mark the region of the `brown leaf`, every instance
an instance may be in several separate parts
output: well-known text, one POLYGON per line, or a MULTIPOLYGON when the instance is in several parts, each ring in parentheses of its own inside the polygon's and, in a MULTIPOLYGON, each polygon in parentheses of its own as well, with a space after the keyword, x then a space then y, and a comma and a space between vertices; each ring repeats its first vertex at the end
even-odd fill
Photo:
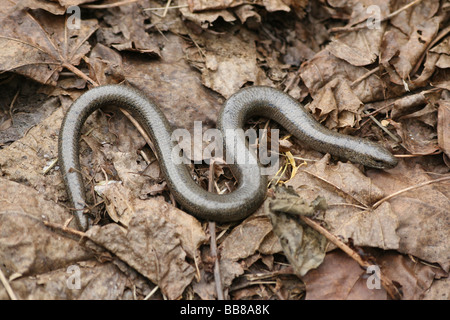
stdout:
POLYGON ((122 56, 115 50, 98 43, 91 51, 89 57, 90 77, 98 83, 103 85, 107 84, 120 83, 125 79, 122 61, 122 56))
POLYGON ((288 182, 301 197, 308 201, 312 201, 318 196, 324 197, 329 206, 324 219, 331 232, 337 236, 341 236, 345 240, 352 238, 356 245, 378 247, 385 249, 398 249, 399 239, 396 230, 398 222, 389 205, 372 210, 369 206, 385 195, 382 190, 374 185, 370 178, 363 175, 354 165, 347 163, 339 163, 335 166, 327 165, 329 157, 325 156, 322 160, 297 173, 295 177, 288 182))
POLYGON ((272 226, 267 216, 255 214, 249 217, 236 227, 232 231, 221 244, 219 248, 221 251, 221 257, 224 259, 234 261, 245 258, 255 253, 268 234, 272 231, 272 226))
POLYGON ((151 56, 160 57, 161 55, 157 39, 146 32, 145 20, 150 18, 146 11, 142 11, 140 4, 134 3, 130 3, 129 5, 110 8, 103 18, 109 27, 103 26, 96 35, 102 43, 108 47, 112 47, 120 51, 124 50, 150 54, 151 56))
POLYGON ((165 296, 171 299, 175 299, 181 296, 184 290, 191 282, 195 274, 194 268, 185 261, 186 257, 186 253, 182 248, 181 240, 176 229, 175 225, 168 221, 163 217, 156 214, 152 215, 142 211, 137 211, 131 220, 127 232, 115 224, 109 224, 103 227, 95 226, 90 229, 86 232, 87 237, 96 243, 104 247, 154 283, 158 285, 165 296))
MULTIPOLYGON (((300 69, 300 75, 303 81, 308 88, 313 99, 318 94, 319 90, 327 84, 335 79, 340 79, 340 81, 346 81, 350 83, 366 75, 369 70, 361 67, 354 66, 347 62, 337 58, 325 49, 316 54, 314 57, 302 65, 300 69)), ((362 103, 373 101, 381 100, 385 98, 382 90, 383 86, 382 82, 377 75, 373 74, 352 86, 352 91, 362 103)))
MULTIPOLYGON (((203 121, 204 128, 214 126, 221 103, 218 95, 214 95, 211 91, 202 85, 200 77, 198 73, 193 71, 191 66, 186 62, 183 48, 186 44, 180 37, 168 33, 165 37, 169 40, 165 44, 165 49, 161 52, 162 56, 161 60, 150 60, 134 55, 124 55, 123 63, 125 76, 132 85, 143 90, 153 101, 159 105, 168 119, 174 126, 188 129, 192 129, 196 120, 203 121)), ((163 37, 155 35, 153 37, 163 37)))
MULTIPOLYGON (((207 0, 209 1, 201 0, 188 0, 187 2, 189 5, 189 10, 192 12, 199 12, 209 10, 217 10, 230 8, 234 7, 239 6, 246 3, 246 1, 240 0, 207 0)), ((271 12, 276 11, 290 11, 289 6, 285 4, 282 0, 258 0, 251 3, 266 6, 267 11, 271 12)))
POLYGON ((311 203, 307 203, 294 192, 284 188, 277 188, 274 194, 274 198, 266 200, 265 205, 265 210, 268 214, 271 220, 273 227, 273 232, 278 236, 280 243, 285 255, 293 268, 295 274, 301 277, 306 274, 309 270, 316 268, 321 264, 325 256, 327 240, 324 236, 292 216, 293 215, 303 215, 310 216, 327 206, 322 203, 315 200, 311 203))
MULTIPOLYGON (((392 211, 398 219, 398 226, 396 233, 399 238, 399 251, 406 254, 410 254, 432 263, 439 263, 444 270, 448 271, 450 267, 450 259, 448 247, 448 241, 450 234, 448 215, 448 209, 450 205, 448 188, 443 184, 432 184, 397 195, 389 200, 392 211)), ((415 185, 419 183, 431 180, 428 174, 418 165, 401 163, 398 166, 388 172, 369 171, 368 174, 375 185, 387 194, 391 194, 398 191, 415 185)))
MULTIPOLYGON (((383 300, 387 299, 386 293, 382 286, 376 287, 373 272, 368 270, 367 272, 361 269, 357 263, 340 251, 334 251, 326 255, 324 262, 318 269, 310 271, 307 275, 302 278, 306 283, 307 292, 306 299, 311 300, 323 299, 356 300, 383 300)), ((399 284, 402 292, 404 300, 418 300, 423 298, 426 291, 430 289, 434 278, 442 276, 443 272, 430 266, 416 262, 400 254, 393 252, 375 252, 375 264, 385 276, 399 284)))
POLYGON ((430 52, 434 52, 439 54, 439 58, 437 62, 436 61, 436 66, 440 68, 450 68, 450 36, 447 36, 443 41, 436 46, 430 49, 430 52))
MULTIPOLYGON (((92 261, 87 262, 82 262, 41 274, 34 276, 24 277, 11 281, 11 287, 19 299, 40 300, 109 300, 124 298, 127 287, 128 278, 112 263, 102 264, 92 261), (80 280, 80 289, 71 288, 69 284, 73 275, 73 270, 76 270, 80 280)), ((3 286, 0 289, 0 299, 5 300, 9 298, 3 286)))
MULTIPOLYGON (((12 13, 12 11, 27 9, 42 9, 56 15, 61 15, 65 13, 65 7, 61 6, 59 3, 51 1, 33 0, 9 0, 7 4, 11 5, 9 13, 12 13)), ((7 6, 2 8, 6 11, 3 12, 6 12, 7 6)))
POLYGON ((369 289, 367 285, 367 280, 363 278, 365 271, 353 260, 344 253, 340 251, 333 251, 325 256, 324 262, 316 269, 311 271, 302 278, 306 285, 306 300, 383 300, 387 299, 387 295, 384 289, 376 290, 369 289))
POLYGON ((65 67, 73 67, 79 64, 81 60, 91 49, 87 39, 98 29, 97 20, 84 20, 80 23, 81 29, 67 28, 65 18, 61 16, 54 16, 43 11, 29 12, 17 11, 8 16, 0 17, 0 24, 2 28, 0 32, 0 46, 5 49, 0 52, 0 72, 12 71, 29 77, 41 83, 55 85, 61 71, 65 67))
POLYGON ((438 148, 436 136, 436 132, 434 128, 429 126, 414 118, 409 118, 400 121, 402 122, 398 122, 390 121, 390 122, 397 131, 398 135, 402 137, 403 145, 411 154, 420 155, 426 155, 434 153, 438 148))
MULTIPOLYGON (((341 59, 345 60, 351 64, 357 66, 362 66, 371 64, 376 61, 376 60, 379 55, 381 40, 385 30, 385 25, 381 23, 379 27, 362 29, 355 32, 351 32, 337 37, 328 45, 328 48, 332 54, 341 59)), ((351 5, 352 10, 351 17, 348 23, 349 26, 362 22, 369 18, 372 18, 372 11, 368 9, 375 4, 376 6, 381 18, 385 16, 389 13, 389 1, 376 1, 369 1, 357 2, 353 5, 351 5)))
MULTIPOLYGON (((201 27, 201 28, 206 29, 213 25, 216 20, 220 18, 227 22, 233 22, 237 19, 232 13, 225 9, 223 10, 202 10, 198 12, 193 13, 192 10, 183 7, 179 9, 184 18, 188 20, 193 22, 201 27)), ((185 3, 182 1, 180 1, 180 5, 183 5, 185 3)))
POLYGON ((320 122, 324 122, 325 126, 331 129, 340 128, 349 128, 358 127, 361 119, 360 113, 363 107, 362 103, 351 89, 347 81, 336 78, 327 83, 325 86, 318 90, 315 99, 311 104, 307 105, 307 108, 311 110, 313 114, 320 122))
POLYGON ((417 26, 415 30, 411 35, 408 41, 400 50, 399 57, 392 60, 392 64, 401 78, 406 79, 409 77, 410 73, 427 47, 435 37, 438 31, 441 18, 439 17, 435 17, 417 26))
POLYGON ((71 217, 65 209, 51 201, 45 200, 43 195, 33 189, 11 181, 0 178, 0 235, 0 259, 10 275, 14 273, 24 275, 40 274, 61 268, 75 261, 81 261, 91 257, 90 252, 81 247, 76 240, 63 237, 45 226, 42 220, 50 221, 54 223, 63 224, 71 217))
MULTIPOLYGON (((210 88, 219 93, 226 98, 230 97, 234 93, 239 89, 247 82, 257 82, 258 69, 256 58, 256 49, 254 36, 247 32, 241 32, 239 36, 229 33, 211 36, 203 35, 194 39, 198 44, 203 46, 204 57, 201 57, 201 64, 196 64, 202 73, 202 82, 206 87, 210 88)), ((193 54, 197 52, 197 48, 193 48, 193 54)), ((196 60, 198 59, 191 56, 196 60)))
POLYGON ((446 100, 439 101, 438 116, 437 129, 438 139, 438 143, 441 150, 450 158, 450 102, 446 100))
POLYGON ((60 174, 54 168, 45 174, 42 174, 43 170, 49 166, 57 157, 57 135, 63 114, 61 107, 26 133, 23 138, 11 144, 8 148, 0 150, 0 170, 3 177, 15 181, 20 181, 31 186, 36 190, 43 193, 47 198, 55 201, 59 198, 67 198, 60 174), (24 161, 17 161, 21 159, 24 161))
POLYGON ((192 216, 170 205, 161 198, 152 198, 145 200, 139 199, 133 195, 133 191, 119 183, 108 184, 103 190, 102 194, 107 203, 107 210, 111 217, 117 216, 119 221, 125 226, 129 226, 135 215, 147 215, 149 221, 153 218, 157 219, 164 219, 176 232, 176 237, 180 239, 182 247, 190 257, 195 259, 198 255, 197 251, 200 245, 206 241, 207 237, 199 221, 192 216))

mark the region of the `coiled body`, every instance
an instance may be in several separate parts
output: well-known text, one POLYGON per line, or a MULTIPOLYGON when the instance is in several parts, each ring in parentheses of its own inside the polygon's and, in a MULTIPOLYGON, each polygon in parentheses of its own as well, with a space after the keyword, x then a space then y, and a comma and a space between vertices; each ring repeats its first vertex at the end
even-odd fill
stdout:
MULTIPOLYGON (((245 218, 260 206, 265 197, 268 178, 260 173, 260 167, 257 163, 256 154, 247 148, 245 139, 236 139, 234 150, 244 150, 246 164, 232 163, 230 167, 238 181, 238 186, 236 190, 228 194, 219 195, 208 192, 199 186, 192 178, 187 167, 172 158, 172 151, 175 145, 171 138, 171 131, 168 121, 157 105, 149 100, 139 91, 125 86, 115 85, 107 85, 89 90, 75 101, 66 114, 60 131, 59 142, 59 161, 68 194, 72 203, 80 230, 86 230, 89 225, 88 217, 83 213, 86 207, 83 180, 80 173, 79 154, 79 140, 82 126, 89 115, 94 111, 104 106, 113 105, 128 110, 146 131, 153 141, 161 169, 166 179, 168 186, 178 203, 188 212, 199 218, 221 222, 233 221, 245 218)), ((330 154, 375 168, 389 168, 395 166, 397 161, 386 149, 372 142, 330 131, 315 121, 312 117, 298 102, 279 90, 267 87, 251 87, 240 90, 226 101, 220 113, 217 124, 223 135, 223 141, 227 141, 226 132, 230 130, 241 129, 249 117, 258 115, 273 119, 288 130, 294 136, 317 151, 330 154)), ((231 154, 231 160, 237 155, 231 154)))

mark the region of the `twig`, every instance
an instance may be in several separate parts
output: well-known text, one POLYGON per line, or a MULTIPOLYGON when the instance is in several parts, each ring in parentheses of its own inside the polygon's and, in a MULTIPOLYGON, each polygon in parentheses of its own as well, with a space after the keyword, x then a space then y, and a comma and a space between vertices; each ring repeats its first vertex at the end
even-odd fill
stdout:
POLYGON ((371 114, 370 116, 368 111, 364 111, 365 114, 373 121, 396 142, 400 142, 400 140, 385 127, 374 117, 371 114))
MULTIPOLYGON (((306 224, 326 237, 327 239, 338 247, 358 263, 362 268, 366 269, 373 264, 362 259, 360 255, 347 245, 334 235, 324 228, 319 224, 313 220, 305 216, 299 216, 306 224)), ((389 296, 393 299, 401 299, 402 295, 401 294, 391 280, 380 272, 380 278, 381 284, 386 291, 389 296)))
POLYGON ((390 195, 385 197, 373 204, 372 208, 374 209, 376 208, 384 202, 398 195, 411 190, 418 188, 420 188, 426 185, 440 182, 448 180, 450 180, 450 176, 446 176, 444 177, 428 181, 400 190, 390 195))
MULTIPOLYGON (((214 276, 217 296, 218 300, 224 300, 223 288, 221 278, 219 259, 217 253, 216 230, 216 226, 215 222, 211 221, 209 223, 210 241, 210 245, 211 255, 214 261, 214 276)), ((214 167, 215 161, 210 161, 210 171, 208 185, 208 191, 211 192, 214 188, 214 167)))
POLYGON ((11 300, 18 300, 18 299, 11 287, 9 282, 4 275, 1 269, 0 270, 0 280, 5 288, 11 300))
POLYGON ((47 221, 43 221, 44 225, 45 225, 51 228, 65 232, 72 235, 75 235, 81 238, 85 237, 86 235, 84 232, 71 228, 58 224, 47 221))
POLYGON ((72 64, 64 62, 62 65, 64 67, 72 72, 78 76, 82 79, 83 79, 95 86, 99 86, 99 84, 81 71, 77 68, 72 65, 72 64))
POLYGON ((158 284, 157 286, 155 286, 147 296, 145 296, 143 300, 147 300, 151 298, 155 292, 159 289, 159 288, 158 284))
POLYGON ((355 85, 368 77, 373 74, 379 71, 380 70, 380 66, 377 66, 377 67, 367 72, 363 75, 354 81, 350 84, 351 87, 355 86, 355 85))
POLYGON ((151 11, 166 10, 166 8, 169 9, 177 9, 184 8, 188 7, 187 3, 186 5, 181 5, 171 6, 161 7, 147 8, 142 10, 145 11, 151 11))

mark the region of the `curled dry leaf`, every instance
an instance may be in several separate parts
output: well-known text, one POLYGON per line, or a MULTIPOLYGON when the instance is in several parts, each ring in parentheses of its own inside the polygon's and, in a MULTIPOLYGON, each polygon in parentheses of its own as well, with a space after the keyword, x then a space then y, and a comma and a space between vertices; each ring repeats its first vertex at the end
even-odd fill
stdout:
POLYGON ((17 11, 25 9, 42 9, 56 15, 61 15, 66 12, 66 8, 59 3, 51 1, 46 1, 44 2, 40 0, 8 0, 8 2, 1 4, 3 5, 0 11, 11 13, 14 11, 17 11))
POLYGON ((381 19, 389 14, 389 1, 383 1, 376 0, 372 1, 366 1, 349 4, 352 9, 351 17, 348 23, 349 27, 365 20, 368 27, 357 31, 351 32, 336 36, 331 43, 327 46, 331 53, 337 57, 346 61, 352 65, 357 66, 364 66, 374 63, 378 57, 382 38, 385 31, 385 24, 382 24, 374 26, 369 23, 373 20, 374 7, 375 5, 377 17, 381 19))
POLYGON ((334 79, 339 79, 339 81, 345 81, 352 85, 352 94, 356 95, 361 102, 365 103, 367 102, 381 100, 385 98, 383 91, 383 82, 377 75, 372 74, 354 84, 351 83, 368 74, 368 69, 354 66, 347 62, 337 58, 331 54, 329 50, 325 49, 316 54, 313 58, 304 63, 300 71, 300 75, 304 83, 307 87, 312 97, 315 98, 319 92, 321 88, 334 79))
POLYGON ((0 15, 0 24, 2 28, 0 32, 0 46, 5 49, 0 52, 0 72, 10 71, 24 75, 44 84, 55 85, 63 68, 68 68, 74 71, 81 60, 90 51, 90 46, 87 40, 97 29, 98 25, 96 20, 83 20, 79 29, 67 27, 65 18, 61 16, 54 16, 44 11, 29 12, 25 11, 16 11, 8 15, 0 15))
MULTIPOLYGON (((201 0, 187 0, 188 5, 191 12, 198 12, 210 10, 218 10, 236 7, 248 3, 243 0, 207 0, 209 1, 201 0)), ((289 6, 285 3, 289 3, 292 1, 272 0, 259 0, 251 2, 254 5, 261 5, 265 7, 269 12, 278 11, 290 11, 289 6)))
POLYGON ((363 108, 363 104, 351 89, 347 81, 338 78, 334 78, 318 91, 314 101, 307 105, 306 107, 311 110, 316 119, 321 122, 330 129, 343 128, 349 128, 358 127, 361 119, 360 114, 363 108))
POLYGON ((436 62, 436 66, 443 69, 446 68, 450 68, 450 36, 447 36, 443 41, 436 46, 430 49, 430 52, 433 52, 439 54, 439 58, 436 62))

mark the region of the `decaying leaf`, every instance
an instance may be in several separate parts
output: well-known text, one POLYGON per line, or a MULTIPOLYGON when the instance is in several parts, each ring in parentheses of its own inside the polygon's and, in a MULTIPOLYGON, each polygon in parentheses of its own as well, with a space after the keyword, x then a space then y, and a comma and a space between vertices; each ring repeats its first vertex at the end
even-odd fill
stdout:
POLYGON ((310 216, 322 210, 326 209, 326 204, 323 199, 312 203, 307 203, 294 192, 288 189, 279 188, 275 191, 274 198, 265 202, 265 209, 271 220, 274 232, 278 237, 284 252, 287 258, 290 262, 294 270, 294 273, 301 277, 305 275, 310 270, 318 267, 322 262, 325 256, 327 241, 325 237, 305 224, 298 220, 287 215, 290 214, 310 216))

